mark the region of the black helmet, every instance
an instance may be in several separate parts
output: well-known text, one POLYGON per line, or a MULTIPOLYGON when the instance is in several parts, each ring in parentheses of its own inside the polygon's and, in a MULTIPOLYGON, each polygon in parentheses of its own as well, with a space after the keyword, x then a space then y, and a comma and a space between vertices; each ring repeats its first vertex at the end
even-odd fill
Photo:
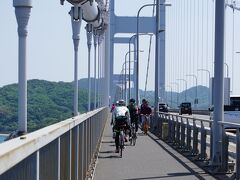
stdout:
POLYGON ((142 103, 147 103, 147 100, 146 99, 142 99, 142 103))
POLYGON ((135 103, 135 99, 132 98, 128 101, 131 103, 135 103))

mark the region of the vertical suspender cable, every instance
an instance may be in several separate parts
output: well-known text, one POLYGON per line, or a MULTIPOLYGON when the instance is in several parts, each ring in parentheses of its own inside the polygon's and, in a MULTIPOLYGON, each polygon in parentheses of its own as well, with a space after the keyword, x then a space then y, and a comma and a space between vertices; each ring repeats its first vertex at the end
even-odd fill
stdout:
POLYGON ((212 67, 212 75, 214 72, 214 65, 215 61, 214 52, 214 23, 215 25, 214 16, 214 9, 215 5, 214 0, 211 1, 213 2, 212 9, 212 62, 213 60, 212 67))
MULTIPOLYGON (((191 15, 193 7, 192 9, 192 0, 188 0, 191 1, 187 4, 189 4, 189 17, 188 15, 189 19, 189 50, 190 48, 189 57, 189 62, 190 70, 193 68, 191 68, 192 66, 192 54, 194 49, 192 47, 192 18, 193 16, 191 15)), ((191 72, 190 72, 191 74, 193 73, 191 72)))
POLYGON ((198 1, 198 12, 197 17, 198 15, 197 26, 197 55, 196 60, 197 64, 196 62, 196 66, 194 70, 194 72, 197 68, 198 69, 200 62, 201 62, 199 56, 200 58, 200 0, 196 0, 198 1))
MULTIPOLYGON (((202 0, 202 43, 201 41, 202 45, 202 49, 201 60, 202 64, 201 65, 201 69, 205 68, 203 67, 204 55, 203 57, 204 51, 204 8, 205 10, 204 5, 204 0, 202 0)), ((201 75, 201 84, 203 84, 203 72, 201 75)))
POLYGON ((234 83, 233 81, 234 77, 233 79, 234 75, 234 54, 235 48, 234 43, 235 37, 234 32, 235 34, 234 27, 235 29, 234 24, 234 7, 233 9, 233 19, 232 34, 232 84, 231 82, 232 86, 232 95, 233 93, 233 86, 234 88, 233 83, 234 83))
MULTIPOLYGON (((207 12, 206 19, 207 23, 206 28, 206 68, 208 71, 208 64, 209 60, 208 53, 208 46, 209 48, 208 44, 209 40, 208 39, 208 27, 209 23, 208 19, 209 11, 209 0, 207 0, 207 12)), ((209 79, 206 81, 209 82, 209 79)))

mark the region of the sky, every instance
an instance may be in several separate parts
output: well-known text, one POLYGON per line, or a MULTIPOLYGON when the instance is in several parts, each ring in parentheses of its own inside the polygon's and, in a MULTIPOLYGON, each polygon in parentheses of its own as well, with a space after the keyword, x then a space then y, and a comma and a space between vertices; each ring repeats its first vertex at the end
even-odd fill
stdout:
MULTIPOLYGON (((168 0, 173 6, 167 7, 166 38, 166 86, 168 91, 171 86, 174 91, 177 91, 177 87, 171 83, 178 83, 180 87, 180 91, 184 90, 183 83, 175 79, 182 78, 188 80, 188 87, 194 86, 194 79, 190 77, 186 77, 186 74, 196 74, 198 78, 198 84, 208 86, 207 73, 196 71, 200 68, 209 69, 212 77, 213 58, 212 54, 213 50, 212 12, 214 12, 213 0, 184 0, 180 1, 174 0, 168 0)), ((70 16, 68 15, 71 5, 67 2, 61 7, 59 0, 45 0, 33 1, 33 6, 29 22, 28 29, 27 70, 27 79, 42 79, 52 81, 62 81, 69 82, 73 81, 73 49, 71 25, 70 16)), ((15 15, 11 0, 0 0, 0 65, 1 69, 0 74, 0 87, 8 84, 17 83, 18 79, 18 44, 17 27, 15 15)), ((240 25, 240 11, 234 11, 234 36, 232 35, 233 29, 233 14, 231 8, 226 8, 226 62, 229 66, 229 75, 234 77, 233 94, 240 94, 240 83, 238 83, 239 72, 237 67, 240 67, 240 54, 232 53, 240 50, 240 36, 238 32, 240 25), (234 38, 234 49, 232 44, 234 38)), ((124 16, 136 16, 138 9, 143 5, 147 3, 153 3, 153 0, 116 0, 116 14, 124 16)), ((87 78, 87 50, 86 35, 84 27, 86 23, 83 21, 81 29, 81 36, 79 48, 79 79, 83 78, 87 78)), ((141 37, 140 42, 140 49, 145 50, 140 56, 141 63, 140 66, 140 88, 144 89, 149 43, 149 37, 141 37)), ((115 53, 115 63, 114 72, 120 73, 122 65, 125 55, 128 50, 128 45, 117 45, 115 53)), ((148 85, 147 90, 154 90, 154 44, 153 42, 150 58, 150 65, 148 85)), ((152 8, 148 7, 141 10, 141 16, 152 16, 152 8)), ((132 34, 126 34, 129 38, 132 34)), ((90 71, 93 72, 93 66, 90 71)), ((93 52, 91 57, 93 58, 93 52)))

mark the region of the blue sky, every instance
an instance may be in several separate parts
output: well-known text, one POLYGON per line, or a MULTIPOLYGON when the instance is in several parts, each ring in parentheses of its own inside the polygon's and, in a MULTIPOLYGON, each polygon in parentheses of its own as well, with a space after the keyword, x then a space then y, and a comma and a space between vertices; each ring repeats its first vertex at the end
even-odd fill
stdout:
MULTIPOLYGON (((176 0, 169 0, 173 7, 167 7, 166 48, 166 70, 167 74, 166 83, 176 82, 177 77, 187 79, 189 88, 194 85, 194 80, 184 75, 195 73, 198 68, 204 68, 208 69, 212 72, 212 24, 212 10, 213 0, 182 0, 181 2, 176 0), (199 24, 192 24, 198 20, 199 24), (201 26, 203 17, 204 21, 203 26, 201 26), (190 26, 191 24, 192 28, 183 29, 190 26), (205 7, 202 12, 203 5, 205 7)), ((68 13, 70 9, 70 4, 66 2, 64 6, 61 6, 58 0, 53 1, 45 0, 33 1, 33 7, 28 28, 28 41, 27 74, 27 79, 43 79, 51 81, 64 81, 69 82, 73 80, 73 49, 70 17, 68 13)), ((9 84, 18 82, 17 35, 17 29, 14 9, 12 5, 12 0, 0 0, 0 65, 1 69, 0 74, 0 87, 9 84)), ((229 65, 230 76, 234 76, 234 94, 240 94, 240 89, 238 81, 239 74, 237 67, 240 67, 240 54, 234 54, 234 73, 232 73, 232 37, 232 18, 233 14, 231 8, 226 8, 226 61, 229 65)), ((136 16, 138 9, 144 4, 153 2, 153 0, 116 0, 116 14, 128 16, 136 16)), ((87 53, 86 36, 83 22, 81 30, 81 37, 79 51, 79 78, 87 78, 87 53)), ((145 50, 141 55, 141 64, 140 71, 141 77, 140 88, 144 89, 146 65, 148 55, 149 37, 141 37, 141 41, 140 49, 145 50)), ((113 71, 120 73, 125 54, 128 50, 127 45, 118 45, 115 60, 117 65, 113 71)), ((240 51, 240 36, 238 32, 240 25, 240 12, 235 10, 235 24, 234 47, 235 51, 240 51)), ((150 69, 148 85, 149 90, 154 90, 154 44, 153 42, 150 63, 150 69)), ((197 73, 199 84, 206 85, 208 82, 206 73, 197 73)), ((148 7, 141 12, 141 15, 148 16, 152 16, 152 8, 148 7)), ((182 83, 178 82, 180 85, 180 91, 184 88, 182 83)), ((172 86, 175 91, 176 87, 172 86)))

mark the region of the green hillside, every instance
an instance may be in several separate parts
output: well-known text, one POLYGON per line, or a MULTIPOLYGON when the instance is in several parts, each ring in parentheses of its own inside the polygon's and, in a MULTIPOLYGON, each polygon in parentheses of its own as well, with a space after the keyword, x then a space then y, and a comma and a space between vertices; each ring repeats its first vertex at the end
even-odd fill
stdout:
MULTIPOLYGON (((41 80, 28 80, 28 110, 27 114, 28 118, 28 131, 30 132, 35 130, 60 121, 65 119, 71 117, 73 106, 73 88, 72 83, 58 82, 52 82, 41 80)), ((17 101, 18 97, 17 90, 17 84, 12 84, 0 88, 0 132, 9 132, 13 131, 17 129, 17 101)), ((79 109, 80 113, 85 112, 87 108, 87 90, 79 90, 79 109)))
MULTIPOLYGON (((49 125, 66 119, 72 116, 74 90, 73 89, 72 83, 60 82, 51 82, 43 80, 28 80, 28 110, 27 114, 28 124, 28 132, 36 130, 49 125)), ((0 133, 8 133, 17 130, 17 122, 18 118, 17 109, 18 105, 17 104, 18 95, 17 93, 18 89, 17 84, 12 84, 0 88, 0 133)), ((87 111, 88 93, 88 83, 87 79, 80 79, 79 82, 79 112, 82 113, 87 111)), ((199 109, 207 109, 207 98, 208 88, 203 86, 198 86, 199 109)), ((172 91, 172 102, 171 99, 171 92, 166 92, 166 98, 169 105, 176 108, 177 106, 177 93, 172 91)), ((141 99, 146 98, 150 103, 150 105, 154 105, 154 91, 147 91, 144 98, 144 92, 140 89, 140 95, 141 99)), ((195 95, 195 87, 187 90, 187 101, 193 102, 195 95)), ((184 101, 184 92, 179 93, 179 103, 184 101)), ((116 91, 117 87, 112 87, 112 90, 116 91)), ((119 91, 116 97, 120 97, 119 91)), ((93 78, 92 81, 92 90, 93 88, 93 78)), ((93 93, 92 95, 92 103, 93 101, 93 93)), ((93 104, 90 105, 93 107, 93 104)), ((134 90, 133 95, 134 97, 134 90)))

